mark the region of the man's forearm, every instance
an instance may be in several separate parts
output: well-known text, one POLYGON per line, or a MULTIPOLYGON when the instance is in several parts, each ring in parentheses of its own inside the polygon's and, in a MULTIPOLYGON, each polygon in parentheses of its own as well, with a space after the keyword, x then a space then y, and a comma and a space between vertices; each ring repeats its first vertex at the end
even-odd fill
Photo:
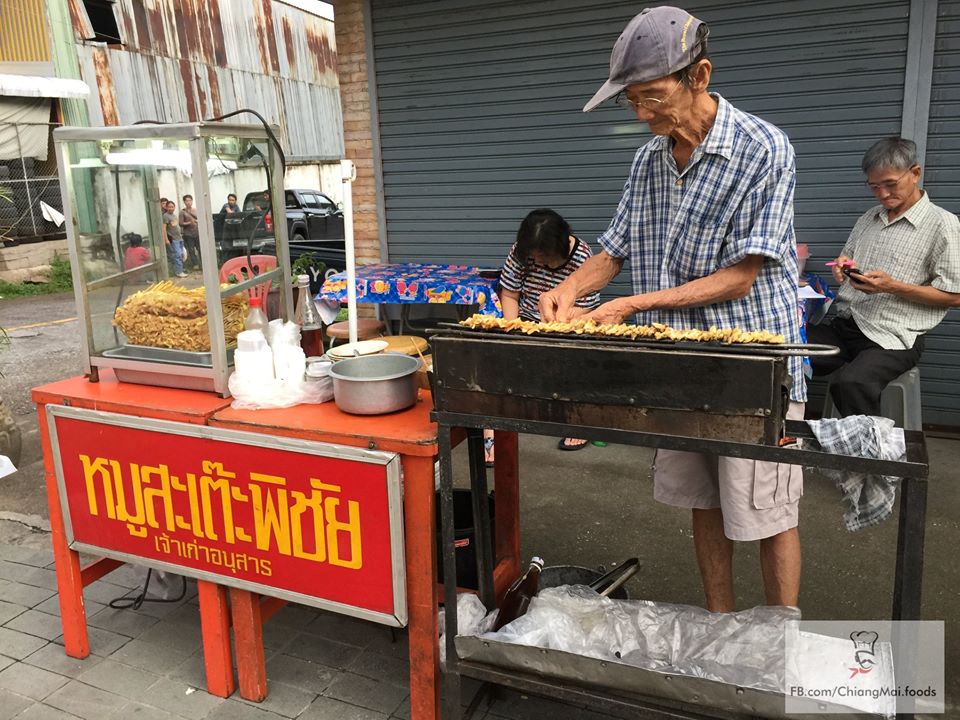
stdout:
POLYGON ((898 282, 892 292, 899 297, 916 303, 930 306, 950 308, 960 307, 960 293, 952 293, 944 291, 929 285, 915 285, 907 283, 898 282))
POLYGON ((562 284, 574 289, 578 299, 603 289, 613 280, 620 271, 625 260, 621 258, 615 258, 604 252, 592 256, 585 261, 582 266, 569 276, 562 284))
POLYGON ((734 266, 719 270, 709 275, 675 287, 630 297, 623 300, 631 306, 633 312, 652 310, 697 307, 723 302, 744 297, 748 294, 764 261, 763 256, 749 256, 734 266))

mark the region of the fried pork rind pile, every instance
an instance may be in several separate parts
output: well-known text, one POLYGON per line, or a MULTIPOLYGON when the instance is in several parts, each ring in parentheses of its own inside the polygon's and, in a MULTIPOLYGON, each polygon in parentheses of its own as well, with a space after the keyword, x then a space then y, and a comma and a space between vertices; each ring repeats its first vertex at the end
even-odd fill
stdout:
MULTIPOLYGON (((121 330, 132 344, 206 353, 211 350, 204 288, 187 289, 168 281, 162 281, 132 295, 115 311, 113 324, 121 330)), ((242 331, 247 308, 246 296, 242 293, 238 293, 222 300, 226 345, 235 345, 237 334, 242 331)))
POLYGON ((745 331, 738 329, 719 329, 713 326, 708 330, 685 329, 679 330, 660 323, 649 325, 617 324, 600 324, 590 320, 574 320, 570 322, 535 322, 516 319, 511 320, 476 314, 459 323, 472 329, 497 330, 527 334, 546 333, 626 337, 632 339, 644 339, 678 341, 717 342, 732 344, 760 343, 765 344, 783 344, 785 340, 783 335, 771 333, 765 330, 745 331))

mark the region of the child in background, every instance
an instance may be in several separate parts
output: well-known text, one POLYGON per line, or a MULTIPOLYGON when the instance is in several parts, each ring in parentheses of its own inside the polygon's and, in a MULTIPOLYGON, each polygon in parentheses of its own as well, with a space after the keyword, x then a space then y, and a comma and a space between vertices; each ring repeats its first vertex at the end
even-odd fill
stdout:
MULTIPOLYGON (((499 293, 505 319, 541 320, 538 304, 541 294, 553 289, 579 268, 592 254, 589 246, 571 233, 568 223, 555 211, 544 208, 531 211, 522 222, 517 234, 517 239, 504 264, 500 277, 501 289, 499 293)), ((594 293, 578 300, 576 305, 581 315, 600 305, 599 295, 594 293)), ((569 451, 580 450, 587 445, 586 439, 562 438, 558 445, 559 449, 569 451)), ((488 467, 493 465, 493 431, 484 430, 485 461, 488 467)))
POLYGON ((123 237, 128 240, 129 244, 125 251, 124 258, 124 270, 130 270, 139 267, 151 261, 151 257, 148 249, 143 246, 142 236, 135 233, 129 233, 123 237))

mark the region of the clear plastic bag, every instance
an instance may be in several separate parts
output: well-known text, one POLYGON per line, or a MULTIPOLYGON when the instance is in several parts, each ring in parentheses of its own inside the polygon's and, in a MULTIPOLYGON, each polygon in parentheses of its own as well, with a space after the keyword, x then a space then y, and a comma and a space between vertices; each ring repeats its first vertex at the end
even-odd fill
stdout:
POLYGON ((787 622, 801 619, 797 608, 763 606, 735 613, 713 613, 698 607, 638 600, 615 600, 604 597, 587 587, 576 585, 544 589, 532 600, 528 612, 497 632, 482 634, 485 639, 554 649, 666 673, 692 676, 781 693, 784 683, 783 648, 787 622))

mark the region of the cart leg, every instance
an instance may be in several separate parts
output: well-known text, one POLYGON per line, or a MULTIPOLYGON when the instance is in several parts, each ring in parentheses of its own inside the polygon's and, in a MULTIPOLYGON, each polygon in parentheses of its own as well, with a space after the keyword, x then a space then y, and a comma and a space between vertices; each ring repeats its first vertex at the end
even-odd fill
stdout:
POLYGON ((450 433, 452 428, 441 424, 438 428, 438 444, 440 467, 440 488, 442 531, 442 552, 444 575, 445 650, 446 660, 443 690, 443 710, 442 717, 446 720, 457 720, 461 719, 460 702, 460 678, 455 643, 455 637, 457 633, 457 585, 455 551, 454 543, 455 539, 453 495, 453 480, 451 456, 452 447, 450 433))
POLYGON ((199 601, 204 662, 208 693, 221 697, 229 697, 235 689, 230 646, 230 615, 225 588, 209 581, 197 580, 199 601))
POLYGON ((53 452, 43 404, 38 409, 40 430, 43 453, 46 489, 50 516, 52 549, 54 555, 65 652, 69 657, 86 658, 90 652, 83 593, 83 582, 79 554, 71 550, 68 545, 53 459, 53 452))
POLYGON ((495 595, 493 585, 493 562, 491 546, 491 534, 485 464, 484 465, 483 432, 481 428, 467 429, 472 509, 475 534, 476 559, 479 597, 489 611, 495 607, 495 595))
POLYGON ((494 466, 494 476, 496 532, 496 565, 494 571, 494 587, 498 605, 502 594, 521 570, 520 561, 518 443, 518 433, 497 430, 495 434, 495 456, 497 460, 494 466))
POLYGON ((434 459, 429 457, 401 455, 404 478, 405 547, 409 625, 410 699, 412 720, 433 720, 439 716, 440 688, 437 605, 436 536, 434 473, 434 459))
POLYGON ((267 697, 267 683, 263 643, 262 624, 259 594, 235 588, 230 588, 231 613, 236 651, 236 657, 240 694, 245 699, 259 703, 267 697))
POLYGON ((921 620, 922 581, 924 550, 925 521, 927 501, 927 480, 904 477, 901 488, 896 567, 894 587, 893 620, 921 620))

